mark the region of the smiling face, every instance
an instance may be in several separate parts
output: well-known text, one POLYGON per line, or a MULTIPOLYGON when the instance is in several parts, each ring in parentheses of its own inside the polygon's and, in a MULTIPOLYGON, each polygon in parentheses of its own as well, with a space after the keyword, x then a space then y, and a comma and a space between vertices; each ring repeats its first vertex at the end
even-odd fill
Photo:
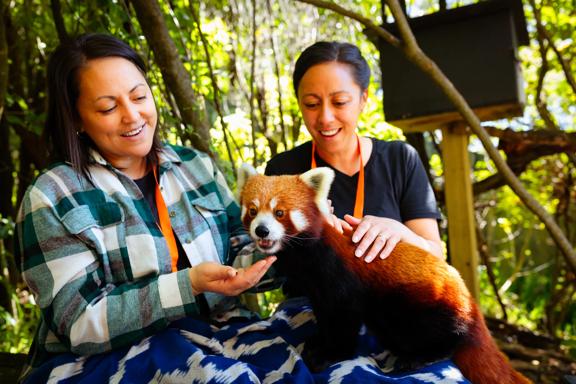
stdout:
POLYGON ((134 178, 142 177, 146 169, 146 155, 150 152, 157 123, 157 113, 151 91, 143 75, 133 63, 120 57, 107 57, 90 60, 78 73, 79 95, 77 103, 77 107, 81 122, 81 131, 87 134, 94 143, 102 156, 115 167, 134 178))
POLYGON ((352 74, 352 69, 349 65, 336 62, 327 62, 310 67, 303 76, 298 87, 298 102, 306 126, 313 138, 320 152, 331 154, 335 154, 345 150, 351 145, 356 146, 355 133, 359 116, 365 106, 367 98, 367 91, 360 88, 352 74))

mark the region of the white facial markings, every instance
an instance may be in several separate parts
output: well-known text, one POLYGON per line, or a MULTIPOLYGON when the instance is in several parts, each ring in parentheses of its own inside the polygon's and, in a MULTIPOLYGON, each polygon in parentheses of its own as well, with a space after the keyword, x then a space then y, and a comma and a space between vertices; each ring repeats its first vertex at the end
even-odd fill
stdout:
POLYGON ((285 231, 284 226, 276 220, 272 213, 268 212, 260 212, 254 219, 250 225, 250 233, 253 238, 257 238, 256 231, 257 226, 262 226, 268 229, 269 233, 266 238, 273 241, 280 240, 283 238, 285 231))
POLYGON ((243 221, 247 212, 248 211, 246 206, 244 205, 242 205, 241 208, 241 221, 243 221))
POLYGON ((270 209, 273 211, 275 208, 278 202, 279 201, 275 198, 272 198, 270 201, 269 206, 270 204, 270 209))
POLYGON ((294 226, 298 232, 304 231, 308 226, 309 224, 307 219, 303 212, 299 210, 294 210, 289 212, 290 218, 294 226))
POLYGON ((264 253, 273 254, 280 250, 282 246, 282 241, 285 234, 285 229, 283 225, 275 219, 274 215, 270 212, 259 212, 251 223, 249 228, 251 237, 256 241, 258 247, 259 245, 259 237, 256 233, 256 228, 263 227, 267 229, 268 233, 264 240, 269 241, 269 246, 265 249, 261 249, 264 253))

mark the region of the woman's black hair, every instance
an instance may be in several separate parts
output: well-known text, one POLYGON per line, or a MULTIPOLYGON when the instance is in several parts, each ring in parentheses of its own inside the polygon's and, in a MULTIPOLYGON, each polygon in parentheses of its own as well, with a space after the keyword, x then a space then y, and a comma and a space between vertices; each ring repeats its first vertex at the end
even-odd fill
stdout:
POLYGON ((293 85, 296 96, 298 99, 298 88, 302 78, 310 67, 327 62, 336 62, 349 65, 352 70, 353 78, 363 92, 368 88, 370 77, 370 69, 366 61, 356 46, 352 44, 343 42, 332 42, 320 41, 310 46, 303 51, 296 62, 293 74, 293 85))
MULTIPOLYGON (((44 133, 49 143, 52 160, 70 162, 77 172, 83 174, 89 179, 88 167, 90 162, 89 149, 95 146, 87 135, 80 133, 81 120, 77 108, 79 93, 78 73, 90 60, 107 57, 118 57, 123 58, 131 62, 145 75, 146 67, 140 56, 126 43, 112 36, 104 34, 85 34, 61 43, 53 52, 50 57, 47 70, 48 94, 48 107, 44 133)), ((147 157, 147 161, 154 165, 158 163, 158 152, 160 148, 160 140, 155 129, 152 147, 147 157)))

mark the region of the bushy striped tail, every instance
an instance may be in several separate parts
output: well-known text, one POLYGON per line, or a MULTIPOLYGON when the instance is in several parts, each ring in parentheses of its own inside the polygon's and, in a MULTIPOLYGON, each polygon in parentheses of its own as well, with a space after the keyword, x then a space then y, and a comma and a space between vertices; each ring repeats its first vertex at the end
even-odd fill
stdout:
POLYGON ((507 357, 500 351, 492 337, 481 313, 477 305, 474 302, 472 312, 473 321, 466 341, 456 352, 452 358, 465 377, 474 384, 528 384, 532 383, 531 381, 512 367, 507 357))

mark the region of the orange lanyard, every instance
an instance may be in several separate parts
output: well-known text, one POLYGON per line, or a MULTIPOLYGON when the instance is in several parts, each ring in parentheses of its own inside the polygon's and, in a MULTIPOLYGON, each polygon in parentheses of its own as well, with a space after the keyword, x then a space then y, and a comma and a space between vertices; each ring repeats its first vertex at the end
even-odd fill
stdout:
POLYGON ((155 197, 159 220, 160 229, 166 240, 170 254, 172 271, 177 271, 178 251, 177 245, 171 225, 168 210, 162 195, 159 184, 156 172, 156 167, 153 167, 153 171, 156 185, 155 190, 155 197))
MULTIPOLYGON (((356 196, 353 216, 357 218, 363 218, 364 194, 364 168, 362 156, 360 140, 357 134, 356 136, 357 138, 358 148, 357 146, 360 162, 360 167, 358 179, 356 196)), ((316 148, 315 143, 312 139, 312 154, 311 167, 312 169, 317 167, 315 158, 315 154, 316 148)))

